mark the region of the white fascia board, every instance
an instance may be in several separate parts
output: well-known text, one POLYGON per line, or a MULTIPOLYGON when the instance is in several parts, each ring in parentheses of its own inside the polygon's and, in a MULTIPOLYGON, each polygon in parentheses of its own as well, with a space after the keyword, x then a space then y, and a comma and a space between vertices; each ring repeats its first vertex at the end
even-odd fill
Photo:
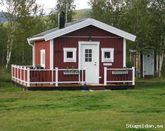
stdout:
POLYGON ((33 42, 37 40, 44 40, 44 38, 42 37, 36 37, 32 38, 27 38, 28 44, 31 45, 32 43, 33 42))
POLYGON ((72 32, 83 28, 88 26, 92 25, 99 28, 111 33, 119 36, 126 39, 131 41, 135 41, 136 37, 136 36, 124 31, 117 28, 113 27, 109 25, 93 19, 91 18, 90 18, 86 19, 86 20, 72 25, 58 30, 43 36, 44 37, 38 37, 29 39, 30 43, 32 41, 44 39, 46 41, 56 38, 61 36, 72 32))
POLYGON ((124 31, 117 28, 111 26, 107 24, 103 23, 99 21, 97 21, 93 19, 92 20, 92 25, 102 29, 106 31, 119 36, 131 41, 135 41, 136 37, 136 36, 124 31))
POLYGON ((44 36, 45 41, 56 38, 61 36, 72 32, 78 30, 87 26, 91 25, 90 19, 88 19, 79 23, 77 23, 73 25, 66 27, 62 29, 60 29, 51 33, 44 36))
POLYGON ((54 41, 53 40, 54 39, 50 40, 50 69, 53 69, 54 67, 54 41))

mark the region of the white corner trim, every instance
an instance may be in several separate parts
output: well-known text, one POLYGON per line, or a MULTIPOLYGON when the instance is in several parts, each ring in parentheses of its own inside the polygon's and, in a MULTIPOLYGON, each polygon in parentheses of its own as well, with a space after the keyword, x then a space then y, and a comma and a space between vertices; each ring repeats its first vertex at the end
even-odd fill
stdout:
POLYGON ((123 39, 123 67, 126 67, 126 39, 123 39))
POLYGON ((77 48, 63 48, 63 60, 64 64, 66 62, 77 62, 77 48), (73 58, 67 58, 67 52, 73 52, 73 58))
POLYGON ((52 40, 54 39, 50 40, 50 69, 54 69, 54 40, 52 40))
POLYGON ((114 48, 101 48, 102 56, 102 60, 100 61, 105 62, 114 62, 114 48), (105 58, 104 53, 106 52, 110 52, 110 58, 108 59, 105 58))
POLYGON ((32 64, 34 68, 35 66, 35 42, 33 46, 32 44, 32 64))

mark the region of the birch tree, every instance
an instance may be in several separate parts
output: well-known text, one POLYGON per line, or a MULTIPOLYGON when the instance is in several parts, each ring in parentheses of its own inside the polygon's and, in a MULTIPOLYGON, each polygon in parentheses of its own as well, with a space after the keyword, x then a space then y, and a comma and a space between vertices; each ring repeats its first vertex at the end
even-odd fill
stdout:
POLYGON ((31 64, 31 48, 28 44, 27 42, 27 38, 30 37, 35 34, 43 31, 44 29, 44 23, 42 20, 43 13, 43 9, 37 4, 36 5, 36 0, 18 0, 19 4, 18 8, 17 9, 17 18, 16 23, 17 21, 16 39, 16 47, 14 51, 14 55, 18 56, 17 57, 17 61, 19 61, 19 64, 31 64), (19 52, 19 53, 17 52, 18 50, 19 52))
POLYGON ((146 50, 147 49, 153 49, 158 54, 159 64, 159 72, 158 70, 159 77, 161 76, 163 60, 164 60, 165 52, 165 0, 118 0, 91 0, 92 12, 92 16, 97 19, 106 23, 113 25, 122 29, 128 32, 130 32, 136 35, 137 37, 135 44, 133 44, 132 48, 140 52, 142 52, 146 50))
MULTIPOLYGON (((42 14, 43 10, 36 4, 36 0, 4 0, 3 3, 5 5, 7 13, 4 13, 8 21, 7 24, 7 34, 8 38, 6 44, 6 67, 7 69, 9 65, 13 54, 18 54, 12 59, 16 60, 16 58, 18 63, 19 61, 19 64, 28 64, 26 63, 30 58, 31 60, 31 48, 28 46, 27 41, 27 37, 29 37, 35 34, 35 33, 39 33, 43 29, 40 17, 42 14), (30 54, 25 54, 28 52, 30 54), (28 57, 28 59, 24 59, 27 57, 28 57), (21 60, 20 58, 21 56, 21 60)), ((17 61, 13 61, 14 63, 17 61)))
POLYGON ((5 44, 7 40, 7 34, 6 27, 2 24, 0 24, 0 66, 4 66, 6 55, 6 44, 5 44))
POLYGON ((11 57, 14 44, 15 35, 16 27, 16 19, 17 13, 16 9, 18 5, 17 0, 6 0, 1 2, 4 2, 2 3, 6 5, 6 9, 7 13, 5 13, 5 17, 6 17, 8 22, 7 27, 7 36, 6 51, 6 69, 8 68, 11 57))
POLYGON ((153 27, 154 32, 152 36, 153 39, 155 44, 155 48, 158 54, 159 63, 158 66, 158 73, 160 78, 162 75, 162 68, 165 57, 165 1, 163 0, 151 0, 151 10, 153 18, 151 22, 153 23, 154 29, 153 27))

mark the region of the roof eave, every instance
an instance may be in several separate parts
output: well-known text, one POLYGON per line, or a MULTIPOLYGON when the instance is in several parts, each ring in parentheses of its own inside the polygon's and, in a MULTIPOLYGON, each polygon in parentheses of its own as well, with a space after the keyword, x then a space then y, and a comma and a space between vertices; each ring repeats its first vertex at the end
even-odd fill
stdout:
POLYGON ((29 45, 32 45, 34 41, 40 40, 44 40, 44 37, 43 36, 41 37, 28 38, 27 39, 29 45))
POLYGON ((57 30, 53 32, 47 34, 40 37, 36 37, 28 39, 28 43, 30 43, 30 44, 35 41, 38 40, 43 40, 47 41, 52 39, 57 38, 61 36, 72 32, 77 30, 81 29, 90 25, 97 27, 111 33, 119 36, 126 39, 134 42, 136 38, 136 36, 134 35, 117 28, 101 22, 90 18, 89 18, 84 21, 82 21, 73 25, 66 27, 62 29, 57 30))
POLYGON ((90 19, 85 20, 87 21, 83 21, 79 23, 74 24, 76 25, 69 26, 62 29, 60 29, 54 32, 48 34, 44 36, 44 37, 46 41, 49 40, 60 37, 61 36, 72 32, 80 29, 90 25, 90 19), (74 29, 73 27, 74 26, 74 29))

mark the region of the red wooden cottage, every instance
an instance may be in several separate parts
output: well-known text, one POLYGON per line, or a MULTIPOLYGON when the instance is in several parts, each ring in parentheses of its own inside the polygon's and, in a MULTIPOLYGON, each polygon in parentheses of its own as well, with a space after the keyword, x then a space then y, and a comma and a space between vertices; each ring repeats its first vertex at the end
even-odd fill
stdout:
POLYGON ((136 36, 91 18, 66 24, 61 21, 59 27, 43 32, 32 37, 28 39, 28 44, 32 46, 33 52, 33 66, 24 66, 12 65, 12 80, 18 83, 27 87, 53 87, 57 88, 64 85, 67 86, 71 85, 76 84, 75 88, 80 85, 98 86, 107 87, 118 85, 135 85, 135 73, 134 68, 126 68, 126 40, 135 41, 136 36))

